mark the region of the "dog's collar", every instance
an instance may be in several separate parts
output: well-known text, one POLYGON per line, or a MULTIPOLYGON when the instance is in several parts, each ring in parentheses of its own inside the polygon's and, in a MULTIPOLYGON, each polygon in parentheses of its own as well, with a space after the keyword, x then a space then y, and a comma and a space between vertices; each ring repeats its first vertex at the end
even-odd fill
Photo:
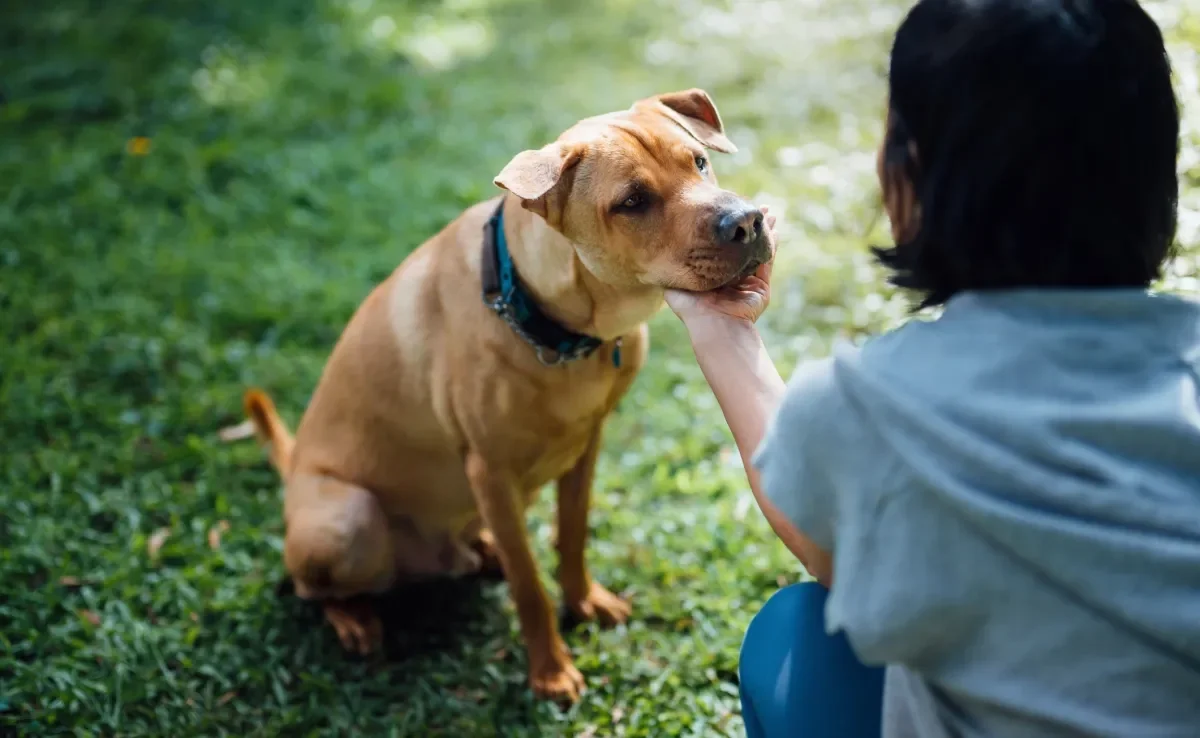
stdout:
MULTIPOLYGON (((521 283, 507 246, 503 220, 504 198, 484 227, 481 265, 482 277, 482 294, 484 303, 511 327, 514 332, 533 347, 540 362, 547 366, 555 366, 590 357, 603 343, 600 339, 571 331, 546 315, 521 283)), ((620 338, 613 349, 613 365, 620 367, 620 338)))

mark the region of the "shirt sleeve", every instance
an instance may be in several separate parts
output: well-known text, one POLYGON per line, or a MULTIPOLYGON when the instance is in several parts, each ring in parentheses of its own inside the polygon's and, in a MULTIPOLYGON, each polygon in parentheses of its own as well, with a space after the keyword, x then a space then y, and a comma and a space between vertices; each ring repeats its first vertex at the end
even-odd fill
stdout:
POLYGON ((826 551, 834 551, 834 533, 837 523, 837 502, 832 483, 832 447, 835 442, 831 437, 838 419, 836 387, 833 376, 833 358, 802 363, 789 381, 783 401, 751 461, 759 473, 764 493, 797 529, 826 551))

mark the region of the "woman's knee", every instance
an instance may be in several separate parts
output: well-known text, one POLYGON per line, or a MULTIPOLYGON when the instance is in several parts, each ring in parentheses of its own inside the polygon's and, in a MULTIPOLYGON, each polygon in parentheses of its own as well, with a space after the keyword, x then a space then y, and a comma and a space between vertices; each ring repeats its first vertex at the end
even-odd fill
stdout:
POLYGON ((755 673, 774 670, 768 662, 779 661, 784 653, 790 651, 796 640, 803 638, 805 633, 815 628, 814 636, 824 636, 824 604, 828 592, 817 582, 807 582, 782 588, 772 595, 752 620, 743 639, 739 664, 739 677, 742 684, 752 681, 755 673))
POLYGON ((785 588, 773 595, 751 622, 743 642, 739 672, 743 702, 756 724, 757 733, 768 737, 802 735, 812 738, 876 738, 879 734, 879 713, 882 702, 882 670, 868 667, 860 663, 842 634, 828 635, 825 629, 824 610, 828 592, 818 583, 806 583, 785 588))
POLYGON ((752 620, 746 634, 746 641, 749 642, 770 632, 770 636, 779 636, 774 631, 783 628, 794 632, 815 617, 823 632, 824 607, 827 596, 827 590, 817 582, 806 582, 782 588, 769 598, 752 620))

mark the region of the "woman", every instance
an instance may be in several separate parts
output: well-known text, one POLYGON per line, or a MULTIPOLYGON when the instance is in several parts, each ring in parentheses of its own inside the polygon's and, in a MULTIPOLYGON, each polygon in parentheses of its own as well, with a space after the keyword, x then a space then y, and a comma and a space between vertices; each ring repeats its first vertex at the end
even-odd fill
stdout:
POLYGON ((712 293, 668 295, 740 448, 755 498, 774 531, 819 582, 786 588, 771 599, 748 628, 740 664, 745 721, 750 737, 969 736, 1198 736, 1200 727, 1200 307, 1148 291, 1170 253, 1175 225, 1179 121, 1161 31, 1134 0, 922 0, 896 33, 889 74, 890 112, 878 173, 896 246, 875 252, 896 285, 915 291, 921 305, 946 307, 937 321, 918 322, 799 369, 785 388, 753 326, 769 299, 769 266, 743 284, 712 293))

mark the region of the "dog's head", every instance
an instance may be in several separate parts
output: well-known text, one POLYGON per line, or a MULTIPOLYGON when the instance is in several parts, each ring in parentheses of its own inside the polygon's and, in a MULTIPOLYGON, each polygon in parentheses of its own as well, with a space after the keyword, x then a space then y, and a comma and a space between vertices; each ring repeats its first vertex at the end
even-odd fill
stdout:
POLYGON ((652 286, 702 291, 723 286, 749 274, 773 255, 760 209, 718 185, 707 151, 734 152, 737 148, 726 138, 719 112, 703 90, 693 89, 638 101, 629 110, 582 120, 547 147, 520 153, 495 178, 495 183, 520 198, 525 208, 539 215, 575 244, 580 259, 598 278, 617 286, 652 286))

